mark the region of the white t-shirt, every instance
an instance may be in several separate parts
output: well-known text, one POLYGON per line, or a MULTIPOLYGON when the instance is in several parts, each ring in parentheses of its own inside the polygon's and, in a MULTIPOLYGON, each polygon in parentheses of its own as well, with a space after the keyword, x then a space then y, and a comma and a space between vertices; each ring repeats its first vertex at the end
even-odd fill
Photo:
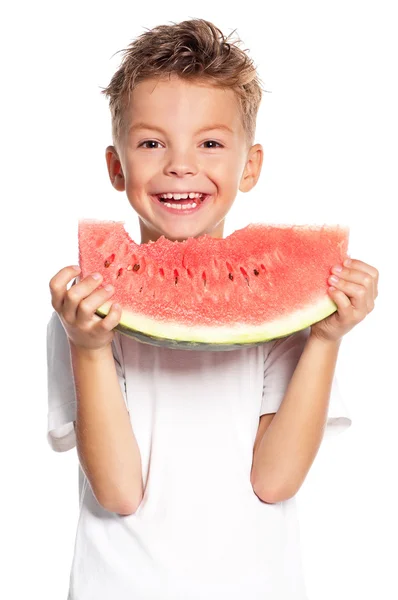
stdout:
MULTIPOLYGON (((77 529, 68 600, 253 600, 306 600, 295 498, 272 504, 261 501, 253 491, 250 481, 253 447, 261 415, 278 410, 309 333, 309 328, 257 347, 226 351, 188 351, 151 346, 115 332, 112 346, 121 387, 141 454, 144 495, 136 513, 125 516, 106 511, 97 501, 79 464, 80 514, 77 529)), ((58 315, 54 312, 47 327, 48 361, 48 442, 55 451, 67 451, 76 445, 73 421, 76 417, 76 398, 67 337, 58 315)), ((334 376, 325 436, 347 429, 351 421, 334 376)))

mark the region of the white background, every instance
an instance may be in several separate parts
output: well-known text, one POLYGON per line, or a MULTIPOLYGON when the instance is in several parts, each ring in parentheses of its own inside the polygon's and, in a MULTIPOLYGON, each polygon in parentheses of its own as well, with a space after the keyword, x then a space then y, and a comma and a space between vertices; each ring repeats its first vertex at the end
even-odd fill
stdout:
POLYGON ((254 60, 266 91, 259 113, 256 140, 263 145, 265 155, 261 178, 252 193, 239 195, 227 221, 225 235, 251 222, 346 223, 351 227, 349 254, 376 267, 381 274, 375 310, 343 338, 335 374, 354 421, 351 429, 323 444, 298 496, 304 566, 310 600, 369 598, 397 599, 397 452, 396 315, 398 250, 396 228, 398 146, 397 31, 394 2, 318 1, 244 3, 233 8, 230 2, 170 3, 97 2, 17 2, 3 10, 1 30, 2 233, 3 303, 1 464, 3 491, 1 495, 3 572, 2 585, 6 598, 66 599, 78 514, 77 450, 58 455, 47 446, 46 325, 52 311, 48 282, 60 268, 77 262, 77 220, 82 217, 134 219, 126 197, 112 189, 106 170, 104 150, 111 141, 110 117, 106 99, 100 94, 121 61, 120 51, 146 28, 194 17, 207 18, 229 35, 234 29, 254 60))

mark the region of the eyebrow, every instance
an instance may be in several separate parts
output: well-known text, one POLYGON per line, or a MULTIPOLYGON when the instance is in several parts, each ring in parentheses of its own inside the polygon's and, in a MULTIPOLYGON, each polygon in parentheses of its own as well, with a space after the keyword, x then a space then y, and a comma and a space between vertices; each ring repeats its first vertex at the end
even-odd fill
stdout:
MULTIPOLYGON (((129 128, 129 133, 134 131, 143 129, 154 130, 158 131, 164 134, 166 133, 162 128, 158 127, 142 122, 138 122, 134 124, 129 128)), ((230 133, 234 133, 232 129, 226 125, 221 123, 220 125, 216 123, 209 126, 202 127, 196 132, 197 134, 201 133, 205 131, 215 130, 217 129, 226 131, 230 133)))

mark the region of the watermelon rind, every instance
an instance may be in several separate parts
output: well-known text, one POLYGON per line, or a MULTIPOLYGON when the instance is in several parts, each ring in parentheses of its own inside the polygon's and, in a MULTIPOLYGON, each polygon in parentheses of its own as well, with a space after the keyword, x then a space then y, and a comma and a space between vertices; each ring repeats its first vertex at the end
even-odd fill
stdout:
MULTIPOLYGON (((257 325, 240 324, 234 324, 230 326, 189 326, 179 323, 164 322, 143 316, 124 309, 119 322, 115 329, 125 335, 141 342, 163 347, 187 350, 234 350, 240 347, 253 347, 291 334, 301 330, 323 319, 337 311, 337 306, 329 296, 323 295, 318 301, 314 301, 307 306, 277 319, 257 325)), ((105 317, 113 304, 109 301, 99 307, 96 311, 97 316, 105 317)))

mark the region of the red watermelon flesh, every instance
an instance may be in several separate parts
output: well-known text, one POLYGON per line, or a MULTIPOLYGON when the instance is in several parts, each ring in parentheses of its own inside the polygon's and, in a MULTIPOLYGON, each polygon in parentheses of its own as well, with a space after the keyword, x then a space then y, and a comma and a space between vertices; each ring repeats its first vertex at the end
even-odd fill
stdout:
POLYGON ((148 343, 186 349, 232 349, 242 346, 253 346, 300 330, 324 318, 338 309, 327 292, 330 270, 333 265, 342 263, 347 256, 349 230, 347 226, 331 225, 316 226, 251 224, 222 239, 205 235, 180 242, 168 240, 163 236, 155 242, 137 244, 131 239, 122 222, 86 220, 79 220, 79 255, 82 278, 96 271, 103 275, 103 286, 110 282, 116 289, 110 300, 97 309, 97 314, 103 317, 107 315, 113 302, 119 302, 122 307, 122 315, 117 329, 127 335, 148 343))

